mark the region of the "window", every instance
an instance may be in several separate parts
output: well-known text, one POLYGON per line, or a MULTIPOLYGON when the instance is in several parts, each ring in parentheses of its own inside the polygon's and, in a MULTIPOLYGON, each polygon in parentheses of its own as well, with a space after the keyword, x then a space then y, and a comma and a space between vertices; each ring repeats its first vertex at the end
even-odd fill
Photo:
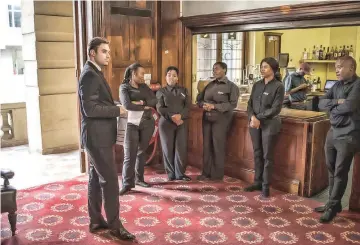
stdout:
POLYGON ((209 79, 212 75, 212 69, 214 62, 221 61, 227 64, 228 67, 227 76, 229 80, 239 84, 242 79, 243 72, 244 66, 244 33, 240 32, 232 33, 225 33, 203 34, 197 35, 197 52, 196 56, 197 60, 196 64, 197 68, 196 77, 197 80, 209 79))
POLYGON ((9 23, 9 27, 21 28, 21 7, 16 5, 8 5, 8 9, 9 23))

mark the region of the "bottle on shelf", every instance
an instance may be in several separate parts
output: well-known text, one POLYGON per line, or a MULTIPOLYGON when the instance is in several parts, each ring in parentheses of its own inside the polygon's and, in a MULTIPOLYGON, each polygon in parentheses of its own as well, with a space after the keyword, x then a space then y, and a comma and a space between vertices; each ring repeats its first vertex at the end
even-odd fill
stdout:
POLYGON ((303 60, 305 60, 309 59, 308 55, 308 51, 307 53, 306 48, 304 48, 304 51, 302 56, 303 60))
POLYGON ((334 56, 333 54, 335 61, 338 57, 338 50, 336 45, 335 47, 334 56))
POLYGON ((326 55, 325 56, 325 60, 329 60, 330 58, 330 47, 327 47, 326 55))
POLYGON ((349 46, 347 46, 345 52, 345 53, 348 57, 350 49, 349 46))
POLYGON ((341 57, 342 50, 341 47, 341 45, 338 50, 338 58, 341 57))
POLYGON ((323 60, 323 55, 324 53, 322 45, 320 45, 320 47, 318 57, 319 60, 323 60))
POLYGON ((349 52, 349 56, 354 57, 354 54, 353 47, 351 44, 349 52))
POLYGON ((319 48, 320 47, 316 46, 316 52, 315 59, 318 60, 319 60, 319 48))
POLYGON ((343 49, 341 51, 341 57, 345 56, 346 54, 345 45, 343 45, 343 49))
POLYGON ((330 52, 329 59, 329 60, 333 60, 334 58, 334 47, 332 47, 330 52))
POLYGON ((315 44, 312 51, 312 60, 316 60, 316 51, 315 44))

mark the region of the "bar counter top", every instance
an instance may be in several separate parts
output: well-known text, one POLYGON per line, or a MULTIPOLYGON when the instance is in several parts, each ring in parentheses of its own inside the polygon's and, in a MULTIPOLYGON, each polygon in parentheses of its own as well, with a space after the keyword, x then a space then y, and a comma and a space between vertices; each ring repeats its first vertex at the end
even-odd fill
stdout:
MULTIPOLYGON (((286 118, 294 120, 312 121, 321 120, 327 118, 327 117, 326 113, 322 112, 311 111, 299 110, 284 108, 283 107, 280 113, 281 118, 286 118)), ((243 102, 239 101, 235 111, 247 113, 247 102, 243 102)))

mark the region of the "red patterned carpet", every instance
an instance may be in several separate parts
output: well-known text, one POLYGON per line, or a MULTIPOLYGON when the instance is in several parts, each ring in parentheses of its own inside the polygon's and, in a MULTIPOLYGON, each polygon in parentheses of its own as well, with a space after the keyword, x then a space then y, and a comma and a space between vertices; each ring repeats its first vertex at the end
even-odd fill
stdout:
MULTIPOLYGON (((208 182, 178 182, 166 183, 165 174, 158 174, 154 169, 146 169, 146 180, 155 184, 151 189, 140 188, 126 196, 120 197, 121 209, 121 217, 127 229, 136 234, 138 243, 157 245, 170 244, 297 244, 305 245, 310 244, 360 244, 360 214, 344 212, 331 224, 320 224, 317 220, 319 215, 312 212, 313 207, 318 206, 317 202, 272 190, 272 196, 269 200, 260 198, 259 192, 251 193, 246 193, 242 191, 244 183, 237 179, 227 178, 222 183, 208 182)), ((51 244, 59 245, 64 244, 131 244, 131 242, 122 242, 115 240, 105 231, 95 236, 88 232, 87 199, 87 177, 82 177, 69 181, 55 183, 24 190, 18 192, 18 228, 17 235, 11 239, 7 215, 2 214, 1 229, 2 244, 20 244, 24 245, 51 244)), ((197 169, 189 168, 188 173, 194 177, 197 173, 197 169)))

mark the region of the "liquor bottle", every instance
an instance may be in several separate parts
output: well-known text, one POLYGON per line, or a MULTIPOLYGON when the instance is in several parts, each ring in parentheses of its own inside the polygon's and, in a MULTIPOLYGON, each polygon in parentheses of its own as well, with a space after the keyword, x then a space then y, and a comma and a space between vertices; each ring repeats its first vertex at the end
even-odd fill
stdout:
POLYGON ((343 45, 343 48, 341 52, 341 57, 345 56, 346 54, 345 45, 343 45))
POLYGON ((351 44, 349 52, 349 56, 354 57, 354 54, 353 47, 351 44))
POLYGON ((338 50, 338 57, 337 55, 338 58, 342 56, 341 53, 342 55, 341 45, 338 50))
POLYGON ((333 60, 334 58, 334 47, 332 47, 330 53, 330 55, 329 60, 333 60))
POLYGON ((330 52, 330 47, 327 47, 326 55, 325 56, 325 60, 330 60, 331 53, 330 52))
POLYGON ((316 60, 316 53, 315 44, 312 51, 312 60, 316 60))
POLYGON ((316 60, 319 60, 319 48, 320 47, 316 46, 316 56, 315 54, 316 60))
POLYGON ((350 52, 349 46, 347 46, 345 52, 345 53, 348 57, 349 54, 349 50, 350 52))
POLYGON ((304 48, 304 51, 302 56, 303 60, 307 60, 308 58, 308 51, 307 53, 306 48, 304 48))
POLYGON ((320 47, 318 57, 319 60, 323 60, 323 52, 324 54, 323 49, 321 44, 320 47))
POLYGON ((338 57, 338 50, 336 45, 335 47, 334 56, 333 54, 335 61, 338 57))

